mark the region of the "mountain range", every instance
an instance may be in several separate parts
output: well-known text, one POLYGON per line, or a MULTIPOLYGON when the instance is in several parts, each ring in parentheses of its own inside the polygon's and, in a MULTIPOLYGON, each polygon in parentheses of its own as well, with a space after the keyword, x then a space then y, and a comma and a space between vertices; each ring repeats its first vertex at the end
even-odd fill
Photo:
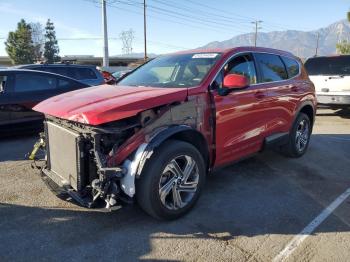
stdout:
MULTIPOLYGON (((258 33, 257 42, 257 46, 268 47, 289 51, 300 57, 305 58, 316 55, 315 53, 317 42, 317 36, 319 33, 319 44, 318 55, 330 55, 336 53, 336 44, 342 40, 349 40, 350 34, 350 23, 346 20, 342 20, 325 27, 317 30, 305 32, 306 31, 288 30, 284 31, 262 32, 258 33)), ((254 33, 249 33, 247 34, 237 35, 228 40, 211 42, 199 48, 209 49, 212 48, 227 48, 239 46, 249 46, 254 45, 254 33)))

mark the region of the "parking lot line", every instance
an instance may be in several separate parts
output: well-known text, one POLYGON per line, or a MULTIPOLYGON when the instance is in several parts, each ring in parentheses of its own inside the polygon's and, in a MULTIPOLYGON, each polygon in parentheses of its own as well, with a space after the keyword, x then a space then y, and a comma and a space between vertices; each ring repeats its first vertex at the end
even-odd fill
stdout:
POLYGON ((273 260, 275 262, 285 261, 298 247, 324 220, 341 204, 350 196, 350 188, 349 188, 337 198, 327 207, 313 220, 297 235, 291 240, 288 244, 273 260))

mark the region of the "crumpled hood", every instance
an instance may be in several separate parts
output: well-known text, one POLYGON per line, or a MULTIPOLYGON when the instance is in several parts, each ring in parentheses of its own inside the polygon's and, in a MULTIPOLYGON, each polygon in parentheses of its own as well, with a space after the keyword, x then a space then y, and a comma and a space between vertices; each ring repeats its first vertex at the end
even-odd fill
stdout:
POLYGON ((163 88, 141 87, 104 85, 92 87, 78 90, 62 94, 48 99, 40 103, 33 108, 36 111, 49 115, 65 119, 92 125, 97 125, 133 116, 140 112, 154 107, 179 101, 180 102, 185 100, 187 96, 187 88, 163 88))

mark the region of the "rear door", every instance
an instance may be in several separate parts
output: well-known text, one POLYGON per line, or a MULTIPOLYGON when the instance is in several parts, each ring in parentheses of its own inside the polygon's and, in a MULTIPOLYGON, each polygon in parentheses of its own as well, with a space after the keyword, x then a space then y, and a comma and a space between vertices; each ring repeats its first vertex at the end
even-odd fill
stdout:
POLYGON ((257 151, 262 147, 262 135, 264 132, 266 119, 265 106, 266 93, 265 88, 257 83, 257 72, 254 60, 250 53, 246 53, 232 58, 224 67, 216 78, 212 85, 212 92, 215 103, 216 117, 216 128, 215 132, 216 146, 216 165, 226 164, 241 158, 257 151), (246 76, 250 81, 250 85, 242 90, 235 90, 226 95, 220 95, 220 88, 222 88, 223 79, 226 74, 240 74, 246 76))
POLYGON ((267 96, 265 101, 266 105, 266 114, 269 116, 265 124, 265 129, 264 138, 277 133, 283 133, 288 131, 291 123, 291 119, 299 97, 298 93, 302 90, 295 81, 289 79, 287 70, 282 59, 279 55, 266 53, 253 53, 259 67, 259 82, 267 91, 267 96))

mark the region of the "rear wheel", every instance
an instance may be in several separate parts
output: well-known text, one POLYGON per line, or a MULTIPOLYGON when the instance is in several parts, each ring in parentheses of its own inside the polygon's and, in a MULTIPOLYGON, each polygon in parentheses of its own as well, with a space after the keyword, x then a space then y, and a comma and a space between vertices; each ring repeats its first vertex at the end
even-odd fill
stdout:
POLYGON ((161 145, 147 162, 140 178, 136 182, 136 195, 138 202, 142 209, 152 216, 159 219, 175 219, 187 213, 193 206, 197 200, 204 183, 206 173, 203 158, 196 148, 190 144, 180 141, 170 140, 161 145))
POLYGON ((296 119, 293 125, 289 135, 289 140, 287 144, 283 146, 282 147, 282 151, 286 156, 295 158, 300 157, 305 153, 308 147, 312 129, 311 123, 309 118, 306 114, 302 113, 300 113, 296 119))

